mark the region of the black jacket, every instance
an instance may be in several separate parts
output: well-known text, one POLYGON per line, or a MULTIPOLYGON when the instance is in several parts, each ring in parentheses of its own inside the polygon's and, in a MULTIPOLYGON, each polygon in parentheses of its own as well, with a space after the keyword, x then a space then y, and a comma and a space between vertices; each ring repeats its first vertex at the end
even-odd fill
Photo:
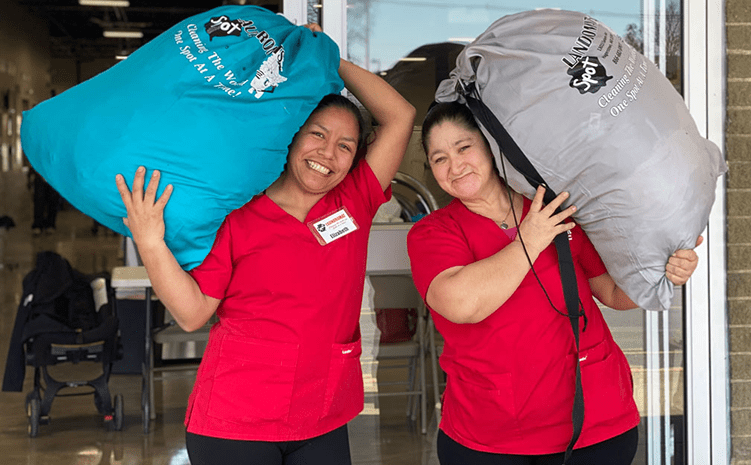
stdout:
POLYGON ((93 293, 87 276, 73 269, 65 259, 56 253, 47 251, 38 253, 35 268, 24 277, 22 299, 18 309, 9 347, 2 387, 2 391, 22 391, 25 374, 25 362, 24 343, 37 335, 51 333, 80 334, 82 330, 87 330, 96 326, 98 317, 94 306, 93 293))

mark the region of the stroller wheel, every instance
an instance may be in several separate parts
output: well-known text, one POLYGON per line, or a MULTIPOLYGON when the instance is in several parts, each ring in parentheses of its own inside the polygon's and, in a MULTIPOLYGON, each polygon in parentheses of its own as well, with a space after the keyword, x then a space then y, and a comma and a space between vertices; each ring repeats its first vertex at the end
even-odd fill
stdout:
POLYGON ((113 423, 115 431, 121 431, 123 426, 123 397, 121 394, 117 394, 114 399, 114 419, 113 417, 114 423, 113 423))
POLYGON ((35 399, 39 400, 41 399, 40 394, 35 390, 31 390, 27 395, 25 401, 25 406, 27 413, 27 417, 30 406, 31 399, 35 399))
POLYGON ((33 397, 28 400, 27 407, 27 414, 29 422, 28 430, 29 436, 33 438, 37 436, 39 427, 40 421, 41 408, 39 399, 33 397))

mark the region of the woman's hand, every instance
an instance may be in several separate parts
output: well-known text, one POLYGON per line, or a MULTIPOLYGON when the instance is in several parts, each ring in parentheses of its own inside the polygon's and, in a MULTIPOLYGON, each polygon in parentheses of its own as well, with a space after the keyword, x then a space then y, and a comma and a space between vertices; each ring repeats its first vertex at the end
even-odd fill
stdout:
POLYGON ((554 239, 558 234, 569 231, 575 227, 575 222, 562 222, 573 214, 576 210, 575 205, 555 214, 556 209, 570 196, 565 192, 560 194, 548 205, 542 204, 545 191, 545 187, 539 185, 526 217, 519 226, 519 233, 515 241, 523 241, 530 256, 536 258, 554 239))
MULTIPOLYGON (((674 284, 679 286, 686 283, 695 270, 698 264, 698 256, 693 249, 682 249, 677 251, 670 257, 666 267, 666 277, 674 284)), ((703 241, 703 237, 699 235, 695 247, 698 247, 703 241)))
POLYGON ((144 193, 144 186, 146 169, 142 166, 137 169, 134 177, 132 193, 129 189, 122 175, 118 174, 116 178, 117 187, 127 211, 127 217, 123 219, 124 224, 130 229, 133 239, 139 247, 144 249, 161 244, 164 240, 165 228, 163 212, 173 190, 172 185, 168 185, 160 197, 156 200, 156 195, 160 177, 160 173, 157 169, 153 171, 147 187, 144 193))
POLYGON ((161 172, 153 170, 148 185, 144 191, 146 169, 142 166, 136 170, 131 193, 122 175, 118 174, 116 178, 117 187, 127 211, 127 217, 122 220, 130 230, 154 290, 180 326, 187 331, 193 331, 203 326, 219 306, 220 300, 204 295, 196 282, 187 272, 183 270, 167 246, 164 241, 165 228, 163 212, 173 190, 172 185, 168 185, 157 200, 156 195, 161 172))
POLYGON ((323 31, 320 25, 316 23, 307 23, 309 24, 305 24, 304 27, 307 28, 313 32, 323 32, 323 31))

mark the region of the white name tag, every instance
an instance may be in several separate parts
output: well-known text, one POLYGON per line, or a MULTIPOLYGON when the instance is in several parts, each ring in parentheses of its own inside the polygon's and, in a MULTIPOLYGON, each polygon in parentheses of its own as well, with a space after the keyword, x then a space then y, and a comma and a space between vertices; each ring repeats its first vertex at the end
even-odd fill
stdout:
POLYGON ((340 209, 320 219, 307 223, 310 229, 321 245, 326 245, 357 230, 358 227, 354 219, 349 213, 345 206, 340 209))

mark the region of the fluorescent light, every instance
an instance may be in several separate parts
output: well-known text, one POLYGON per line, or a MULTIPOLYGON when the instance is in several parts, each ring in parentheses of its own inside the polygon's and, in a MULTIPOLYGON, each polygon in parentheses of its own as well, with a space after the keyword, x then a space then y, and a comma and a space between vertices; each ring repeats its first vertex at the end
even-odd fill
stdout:
POLYGON ((125 0, 79 0, 79 5, 86 6, 94 6, 117 7, 130 7, 129 1, 125 0))
POLYGON ((402 58, 398 61, 411 62, 423 62, 427 60, 427 58, 425 57, 406 57, 402 58))
POLYGON ((117 60, 124 60, 128 58, 128 56, 126 55, 116 55, 115 58, 117 60))
POLYGON ((456 37, 452 38, 448 38, 448 41, 451 42, 461 42, 470 43, 474 41, 475 39, 476 38, 466 37, 456 37))
POLYGON ((107 38, 142 38, 144 33, 140 31, 124 30, 104 30, 103 36, 107 38))

